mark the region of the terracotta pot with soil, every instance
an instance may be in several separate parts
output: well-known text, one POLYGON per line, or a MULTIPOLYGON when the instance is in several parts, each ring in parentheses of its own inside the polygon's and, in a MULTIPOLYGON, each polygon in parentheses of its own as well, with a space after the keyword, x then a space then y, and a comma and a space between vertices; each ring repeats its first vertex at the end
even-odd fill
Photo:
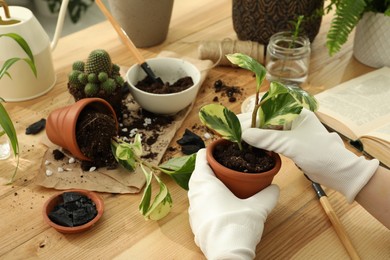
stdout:
POLYGON ((213 170, 215 175, 239 198, 244 199, 250 197, 268 186, 272 183, 274 177, 279 171, 281 167, 281 160, 279 155, 275 153, 262 150, 252 147, 246 147, 246 153, 239 150, 238 146, 234 143, 224 139, 218 139, 207 146, 207 153, 206 151, 207 160, 213 170))
POLYGON ((84 98, 69 106, 52 111, 47 118, 46 127, 46 133, 50 141, 69 151, 75 157, 83 161, 93 161, 97 167, 103 166, 107 166, 115 162, 111 151, 110 142, 111 138, 117 134, 118 128, 118 122, 115 112, 108 102, 99 98, 84 98))

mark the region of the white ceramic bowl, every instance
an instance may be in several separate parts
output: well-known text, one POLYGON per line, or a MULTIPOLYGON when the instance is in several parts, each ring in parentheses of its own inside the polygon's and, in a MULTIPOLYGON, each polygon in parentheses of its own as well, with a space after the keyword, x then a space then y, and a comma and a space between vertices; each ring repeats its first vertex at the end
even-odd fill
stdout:
POLYGON ((158 114, 170 115, 178 112, 190 105, 196 97, 200 84, 200 77, 201 77, 199 69, 191 63, 182 59, 163 57, 156 57, 158 58, 147 59, 146 61, 157 77, 160 77, 164 83, 168 82, 172 84, 182 77, 189 76, 193 79, 194 85, 187 89, 178 93, 164 94, 154 94, 143 91, 135 87, 137 83, 145 78, 146 74, 138 63, 134 65, 127 71, 126 78, 130 86, 130 92, 138 104, 145 110, 158 114))

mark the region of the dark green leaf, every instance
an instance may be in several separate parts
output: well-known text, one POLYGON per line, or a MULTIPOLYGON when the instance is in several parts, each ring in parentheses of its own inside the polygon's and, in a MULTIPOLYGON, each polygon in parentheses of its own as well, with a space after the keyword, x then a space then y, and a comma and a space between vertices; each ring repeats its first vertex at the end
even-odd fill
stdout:
POLYGON ((188 183, 192 173, 194 170, 195 166, 196 154, 192 154, 192 155, 173 158, 164 163, 159 165, 160 170, 165 173, 171 176, 179 186, 181 186, 183 189, 188 190, 188 183))

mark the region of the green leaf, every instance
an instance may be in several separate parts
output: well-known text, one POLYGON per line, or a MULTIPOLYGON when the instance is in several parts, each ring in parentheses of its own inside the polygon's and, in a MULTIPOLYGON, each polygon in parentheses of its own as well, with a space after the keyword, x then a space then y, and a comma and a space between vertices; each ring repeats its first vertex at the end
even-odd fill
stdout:
POLYGON ((233 54, 227 54, 226 56, 227 58, 231 63, 236 65, 242 68, 252 71, 256 76, 256 84, 257 82, 256 92, 259 92, 259 90, 265 78, 266 74, 266 70, 264 66, 262 65, 256 60, 249 56, 245 54, 239 53, 235 53, 233 54))
POLYGON ((169 175, 174 179, 176 183, 184 189, 187 190, 189 189, 188 184, 190 178, 193 171, 194 171, 196 158, 196 154, 192 154, 192 155, 185 156, 172 158, 164 163, 159 165, 160 171, 161 171, 169 175))
POLYGON ((0 98, 0 125, 3 129, 3 130, 7 135, 11 143, 12 149, 15 156, 19 155, 19 147, 17 135, 14 126, 10 117, 2 103, 4 100, 0 98))
POLYGON ((348 36, 357 24, 365 10, 366 4, 366 0, 344 0, 338 2, 334 18, 332 19, 330 28, 327 35, 327 42, 326 44, 328 48, 330 56, 331 56, 340 50, 342 45, 348 40, 348 36))
POLYGON ((131 144, 125 143, 124 142, 120 143, 114 140, 111 141, 111 146, 112 152, 114 156, 118 163, 124 167, 126 169, 130 171, 134 171, 138 165, 138 163, 136 159, 136 156, 134 152, 131 144))
POLYGON ((0 34, 0 37, 8 37, 14 40, 23 50, 26 54, 27 54, 28 58, 23 58, 23 59, 15 57, 8 60, 7 59, 6 63, 9 62, 12 64, 4 64, 1 69, 0 72, 0 80, 5 73, 6 75, 6 73, 10 66, 16 62, 16 61, 21 60, 25 61, 30 67, 36 78, 37 76, 37 72, 36 68, 33 54, 28 44, 23 37, 15 33, 7 33, 5 34, 0 34))
POLYGON ((146 182, 143 195, 141 201, 139 205, 139 209, 141 213, 141 214, 145 216, 149 209, 149 206, 151 202, 152 191, 151 189, 152 173, 149 171, 148 171, 141 166, 143 171, 146 178, 146 182))
POLYGON ((11 119, 5 108, 2 103, 4 101, 0 96, 0 125, 3 130, 4 131, 0 131, 0 136, 6 134, 7 134, 8 137, 11 143, 11 145, 14 155, 15 156, 17 160, 17 164, 14 171, 12 176, 8 184, 14 183, 13 182, 13 181, 16 175, 18 167, 19 167, 19 146, 17 134, 11 119))
POLYGON ((170 194, 165 184, 161 181, 159 177, 155 175, 150 171, 147 171, 141 163, 141 167, 146 177, 147 181, 143 197, 139 206, 140 211, 143 216, 147 219, 158 220, 166 216, 170 211, 172 207, 172 199, 170 194), (159 192, 151 205, 151 197, 152 193, 151 190, 151 186, 152 176, 154 176, 159 185, 159 192))
POLYGON ((239 120, 236 115, 225 107, 221 105, 217 104, 209 104, 202 107, 199 112, 199 116, 202 123, 219 134, 223 138, 234 142, 241 143, 241 126, 239 120))
POLYGON ((15 63, 20 60, 22 59, 18 58, 12 58, 7 60, 6 60, 3 65, 0 69, 0 79, 5 75, 6 75, 12 79, 11 75, 7 72, 10 67, 15 63))
POLYGON ((318 108, 318 104, 314 96, 296 86, 285 85, 278 82, 271 82, 269 91, 264 95, 261 101, 262 104, 259 110, 260 128, 266 128, 274 126, 280 126, 287 125, 299 115, 303 107, 315 112, 318 108))

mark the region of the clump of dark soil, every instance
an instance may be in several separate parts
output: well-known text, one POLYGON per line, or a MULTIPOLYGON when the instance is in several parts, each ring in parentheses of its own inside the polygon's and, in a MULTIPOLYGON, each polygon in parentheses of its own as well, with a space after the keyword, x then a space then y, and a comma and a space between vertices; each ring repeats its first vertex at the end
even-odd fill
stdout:
POLYGON ((275 166, 275 161, 273 157, 265 150, 253 147, 243 142, 243 149, 239 150, 237 143, 227 143, 227 144, 216 146, 213 154, 216 160, 221 164, 228 168, 238 171, 248 173, 259 173, 267 171, 271 169, 275 166))
POLYGON ((192 78, 188 76, 179 79, 171 85, 169 82, 165 82, 164 84, 154 81, 151 77, 147 76, 136 84, 135 87, 146 92, 152 93, 155 94, 166 94, 177 93, 187 89, 192 86, 194 85, 192 78))
POLYGON ((85 196, 76 192, 66 192, 62 194, 63 202, 55 206, 53 210, 47 216, 55 223, 62 226, 71 227, 79 226, 89 222, 96 217, 97 213, 96 205, 92 200, 85 196))
MULTIPOLYGON (((229 102, 235 102, 237 99, 236 94, 241 95, 242 93, 241 89, 239 87, 226 85, 222 80, 219 79, 214 82, 214 87, 215 93, 222 93, 222 96, 227 96, 229 100, 229 102)), ((218 96, 215 96, 213 99, 214 102, 218 102, 219 100, 218 96)))
POLYGON ((117 135, 115 119, 109 115, 89 109, 85 109, 80 115, 76 127, 76 140, 81 151, 84 155, 92 160, 92 162, 83 161, 82 168, 90 168, 91 166, 102 167, 106 166, 109 168, 116 168, 117 163, 111 151, 111 138, 117 135))

